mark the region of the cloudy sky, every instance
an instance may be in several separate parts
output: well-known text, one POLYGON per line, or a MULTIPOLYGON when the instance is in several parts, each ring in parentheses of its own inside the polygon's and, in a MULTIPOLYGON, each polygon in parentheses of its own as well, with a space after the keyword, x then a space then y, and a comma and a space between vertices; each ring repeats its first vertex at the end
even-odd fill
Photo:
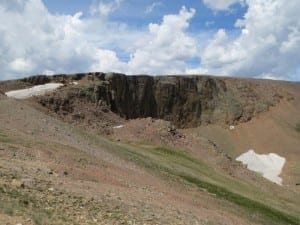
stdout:
POLYGON ((77 72, 100 71, 106 72, 111 71, 133 74, 210 74, 227 76, 254 77, 300 81, 300 21, 299 16, 300 0, 171 0, 34 0, 0 0, 0 80, 16 78, 36 74, 72 73, 77 72))

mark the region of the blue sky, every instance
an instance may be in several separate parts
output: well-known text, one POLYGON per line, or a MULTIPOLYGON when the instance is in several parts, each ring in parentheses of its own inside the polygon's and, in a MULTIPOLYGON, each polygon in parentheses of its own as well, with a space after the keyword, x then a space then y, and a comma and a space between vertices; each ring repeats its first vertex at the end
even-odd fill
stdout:
MULTIPOLYGON (((232 5, 230 11, 222 11, 216 12, 205 6, 202 1, 192 0, 187 1, 177 0, 168 1, 138 0, 128 0, 122 2, 122 6, 117 9, 110 15, 110 19, 114 21, 125 22, 130 26, 143 27, 147 26, 150 22, 159 23, 164 15, 169 14, 176 14, 183 5, 189 8, 196 8, 197 13, 191 23, 191 30, 196 32, 200 29, 217 29, 221 28, 228 29, 234 29, 234 25, 235 21, 243 16, 247 8, 246 6, 242 6, 239 4, 232 5), (153 10, 147 14, 147 8, 153 5, 153 10), (209 22, 209 26, 205 25, 209 22)), ((79 11, 83 12, 83 16, 90 16, 90 6, 97 1, 88 0, 84 1, 80 0, 63 0, 59 1, 55 0, 44 0, 44 2, 50 12, 56 14, 74 14, 79 11)))
POLYGON ((148 0, 42 0, 0 0, 0 79, 11 79, 36 74, 68 73, 94 71, 113 71, 131 74, 210 74, 217 75, 292 80, 300 81, 300 26, 297 9, 300 8, 300 1, 292 0, 288 4, 283 0, 174 0, 170 1, 148 0))

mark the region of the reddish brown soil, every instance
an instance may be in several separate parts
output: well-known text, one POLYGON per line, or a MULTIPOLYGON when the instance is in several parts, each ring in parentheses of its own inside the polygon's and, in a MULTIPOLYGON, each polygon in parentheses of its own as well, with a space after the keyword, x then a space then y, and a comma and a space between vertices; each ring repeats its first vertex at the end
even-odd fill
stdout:
MULTIPOLYGON (((300 135, 294 127, 300 120, 300 92, 299 85, 282 84, 285 96, 280 102, 246 123, 239 123, 234 130, 229 130, 227 125, 222 124, 208 125, 187 129, 176 129, 170 122, 151 118, 128 120, 123 119, 109 111, 105 110, 99 115, 95 115, 98 105, 78 101, 74 103, 78 106, 71 114, 64 114, 62 110, 56 113, 41 106, 35 98, 24 101, 13 100, 0 95, 0 186, 7 188, 1 194, 5 200, 10 199, 9 193, 16 191, 22 195, 32 198, 39 208, 53 208, 58 219, 44 224, 65 224, 57 220, 63 215, 70 224, 206 224, 242 224, 257 224, 241 212, 238 206, 216 197, 206 191, 165 177, 111 152, 104 145, 100 145, 92 138, 99 138, 105 142, 106 138, 123 143, 140 144, 171 147, 185 151, 192 156, 203 161, 226 177, 231 177, 253 185, 259 189, 277 195, 290 196, 295 193, 299 196, 299 188, 295 184, 300 182, 299 153, 300 135), (247 170, 233 159, 237 156, 251 148, 260 153, 274 152, 286 158, 287 163, 282 174, 284 186, 280 187, 247 170), (84 111, 85 119, 75 119, 71 115, 79 114, 84 111), (122 128, 113 128, 121 124, 122 128)), ((0 224, 38 224, 29 212, 20 214, 0 212, 0 224)))

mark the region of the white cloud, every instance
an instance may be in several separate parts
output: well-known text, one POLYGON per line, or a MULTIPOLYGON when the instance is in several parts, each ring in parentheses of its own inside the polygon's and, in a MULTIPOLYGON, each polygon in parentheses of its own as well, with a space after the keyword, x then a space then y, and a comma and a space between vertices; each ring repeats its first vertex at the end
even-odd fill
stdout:
POLYGON ((215 10, 228 10, 230 7, 231 6, 235 4, 235 3, 239 3, 243 4, 244 0, 203 0, 203 3, 209 8, 215 10))
POLYGON ((142 73, 158 74, 177 73, 183 72, 187 66, 185 62, 187 60, 197 56, 197 45, 195 40, 185 32, 189 25, 189 20, 195 15, 195 9, 191 9, 189 10, 183 7, 178 14, 168 15, 164 16, 161 24, 149 24, 149 34, 140 41, 136 51, 132 56, 129 62, 129 72, 133 74, 136 70, 142 73))
POLYGON ((127 43, 133 43, 132 39, 140 36, 139 32, 130 32, 125 25, 105 22, 98 18, 82 19, 82 13, 79 12, 74 15, 54 15, 48 12, 41 0, 9 0, 11 1, 0 2, 0 21, 7 21, 4 23, 0 23, 0 79, 9 79, 29 75, 41 73, 51 74, 56 73, 63 73, 84 72, 94 68, 100 70, 119 70, 124 69, 122 62, 112 63, 118 61, 116 53, 106 48, 106 46, 111 46, 119 48, 130 45, 127 43))
POLYGON ((147 7, 146 8, 145 12, 147 13, 151 13, 154 9, 162 5, 162 2, 153 2, 152 4, 147 7))
POLYGON ((101 16, 106 17, 113 12, 119 8, 123 0, 121 0, 105 1, 102 0, 98 2, 94 1, 90 8, 90 11, 92 15, 99 13, 101 16))
POLYGON ((9 68, 10 67, 12 71, 19 72, 29 72, 33 70, 35 66, 34 66, 33 62, 29 59, 19 58, 15 59, 9 64, 9 68))
POLYGON ((214 74, 220 74, 248 76, 259 76, 264 77, 268 73, 268 77, 279 78, 283 76, 288 79, 295 79, 299 80, 300 76, 299 71, 300 45, 300 25, 298 11, 300 5, 300 1, 291 1, 287 4, 285 0, 247 0, 248 9, 243 19, 236 22, 236 26, 241 28, 241 32, 237 37, 232 38, 227 35, 231 34, 222 29, 218 31, 213 39, 205 49, 201 55, 202 65, 202 69, 214 74))
POLYGON ((188 67, 186 60, 198 56, 196 40, 186 33, 190 21, 195 14, 195 10, 182 7, 178 14, 165 15, 161 24, 149 24, 148 30, 131 30, 126 24, 109 22, 111 21, 97 17, 83 18, 81 11, 73 15, 51 14, 40 0, 11 0, 4 4, 0 3, 0 21, 8 21, 0 24, 0 79, 10 79, 35 74, 70 73, 92 71, 116 71, 133 74, 142 73, 156 74, 173 73, 183 73, 188 67), (129 59, 122 61, 118 54, 132 55, 129 59))
POLYGON ((2 70, 12 76, 17 75, 21 72, 26 73, 32 73, 36 71, 37 67, 41 65, 47 67, 49 66, 59 68, 60 61, 62 62, 66 59, 70 58, 73 53, 71 51, 77 43, 79 34, 76 34, 76 27, 81 25, 78 23, 80 15, 70 16, 51 16, 40 0, 33 0, 21 1, 13 0, 11 5, 0 4, 0 20, 6 22, 0 24, 0 30, 2 38, 0 46, 0 51, 4 61, 0 61, 2 70))
POLYGON ((95 58, 96 61, 92 64, 89 70, 92 71, 110 72, 112 69, 112 67, 115 72, 124 72, 126 69, 126 63, 120 61, 117 56, 116 53, 110 50, 102 50, 100 49, 96 51, 95 58))
MULTIPOLYGON (((298 17, 298 8, 300 8, 300 2, 292 1, 287 4, 282 0, 247 0, 248 9, 244 17, 235 22, 236 30, 240 30, 239 34, 227 30, 221 29, 212 37, 211 33, 205 32, 190 34, 188 31, 190 23, 196 13, 194 9, 188 9, 184 7, 176 14, 165 15, 160 23, 152 23, 147 27, 138 29, 130 27, 125 23, 110 22, 109 17, 105 18, 97 16, 88 17, 80 12, 72 15, 51 14, 41 0, 0 0, 0 21, 6 21, 0 24, 0 79, 10 79, 35 74, 67 73, 93 71, 116 71, 133 74, 205 73, 222 75, 235 75, 271 78, 280 78, 300 80, 300 23, 298 17), (189 61, 196 62, 199 57, 200 66, 190 64, 189 61)), ((117 5, 122 1, 112 1, 117 5)))

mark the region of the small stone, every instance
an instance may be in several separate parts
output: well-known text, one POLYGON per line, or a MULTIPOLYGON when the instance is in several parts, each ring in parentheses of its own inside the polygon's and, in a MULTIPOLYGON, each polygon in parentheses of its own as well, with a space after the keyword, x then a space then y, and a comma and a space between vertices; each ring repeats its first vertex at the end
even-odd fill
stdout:
POLYGON ((25 178, 27 179, 22 179, 21 182, 22 182, 21 187, 24 188, 32 188, 34 185, 34 180, 29 178, 25 178))
POLYGON ((17 187, 21 187, 22 183, 20 180, 13 179, 11 183, 11 185, 17 187))

